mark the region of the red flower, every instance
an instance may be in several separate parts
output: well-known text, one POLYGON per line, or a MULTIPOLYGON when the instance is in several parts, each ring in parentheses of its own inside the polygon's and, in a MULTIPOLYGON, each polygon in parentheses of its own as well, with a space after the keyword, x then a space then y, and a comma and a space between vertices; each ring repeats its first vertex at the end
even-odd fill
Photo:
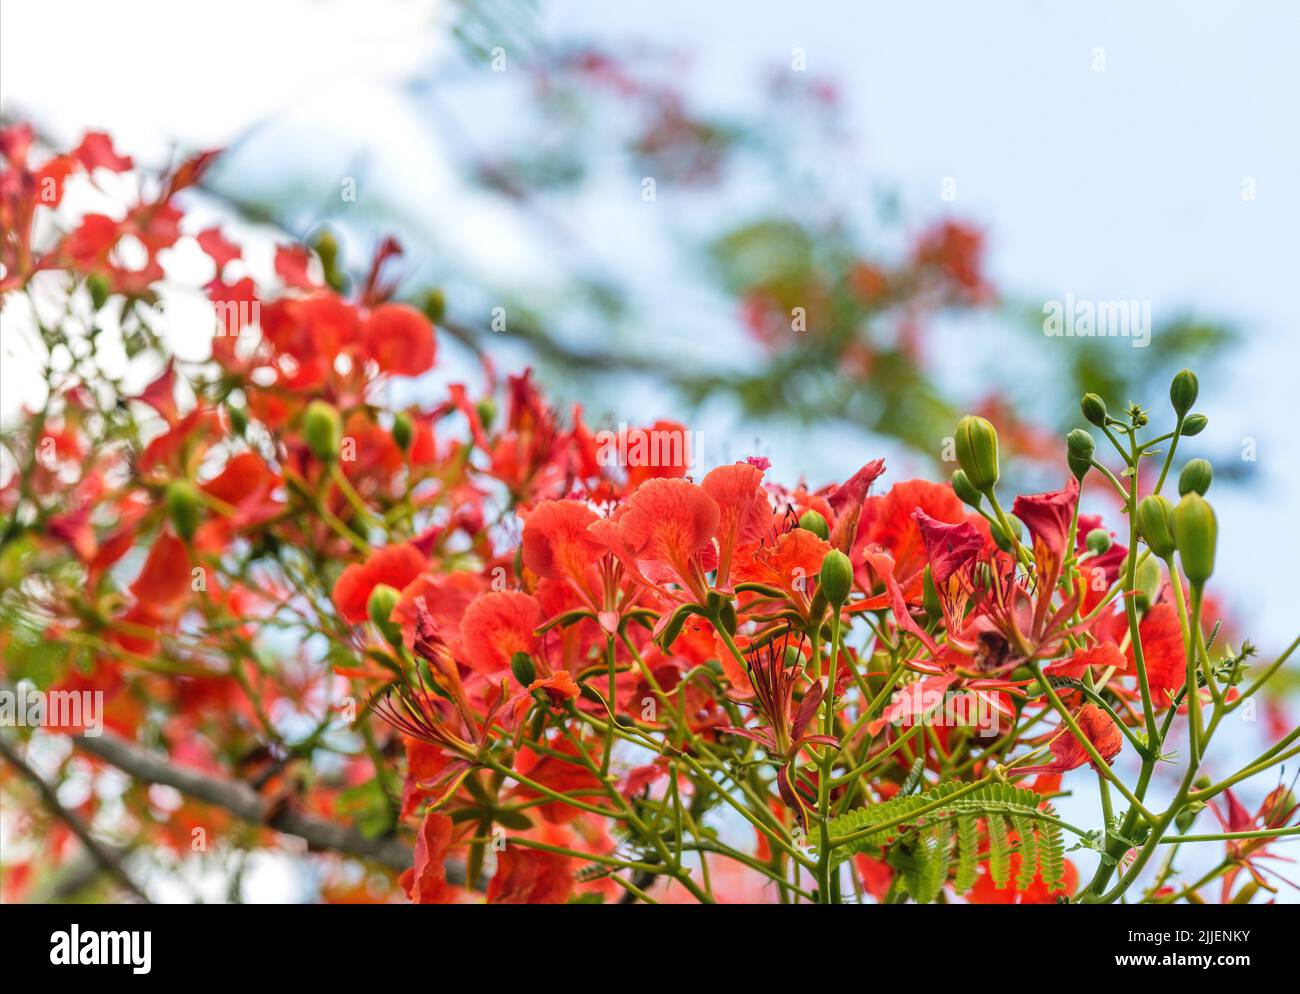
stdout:
POLYGON ((802 824, 806 819, 805 807, 796 791, 793 775, 800 750, 811 744, 838 747, 838 739, 828 735, 808 733, 826 690, 824 681, 815 681, 807 688, 797 709, 794 708, 794 692, 803 675, 803 636, 790 654, 790 634, 788 630, 779 642, 775 637, 762 646, 752 649, 748 655, 746 673, 754 692, 754 702, 765 724, 755 730, 725 725, 720 730, 751 740, 762 746, 779 765, 777 780, 782 800, 796 813, 802 824))
POLYGON ((814 580, 827 553, 831 550, 831 544, 804 528, 794 528, 778 536, 773 546, 765 544, 743 551, 736 564, 736 578, 741 581, 754 582, 781 589, 794 607, 806 617, 809 612, 815 589, 814 580))
MULTIPOLYGON (((1072 476, 1064 490, 1029 496, 1017 496, 1013 505, 1013 512, 1025 525, 1031 537, 1037 569, 1036 584, 1043 591, 1054 591, 1066 554, 1068 537, 1079 495, 1078 482, 1072 476)), ((1035 624, 1041 624, 1041 617, 1048 609, 1050 596, 1038 596, 1035 624)))
POLYGON ((885 470, 884 459, 876 459, 865 464, 849 479, 835 488, 827 495, 826 500, 834 515, 834 523, 830 539, 835 547, 846 553, 851 549, 858 534, 861 515, 870 486, 885 470))
MULTIPOLYGON (((1088 702, 1074 716, 1077 725, 1099 754, 1108 764, 1121 750, 1123 743, 1123 734, 1108 713, 1096 705, 1088 702)), ((1060 734, 1051 742, 1051 750, 1054 757, 1053 763, 1044 766, 1016 769, 1017 774, 1038 773, 1063 773, 1077 768, 1091 761, 1091 757, 1072 731, 1062 724, 1060 734)))
POLYGON ((1090 666, 1097 672, 1113 666, 1118 671, 1126 670, 1129 662, 1113 641, 1106 641, 1095 646, 1075 651, 1071 656, 1053 663, 1043 669, 1047 675, 1080 679, 1090 666))
POLYGON ((411 544, 404 543, 384 547, 372 553, 365 563, 349 565, 338 578, 333 589, 333 600, 341 615, 346 621, 356 624, 366 620, 368 599, 378 584, 386 584, 400 590, 427 569, 429 564, 427 558, 411 544))
POLYGON ((412 902, 418 904, 440 904, 451 903, 457 891, 446 882, 444 859, 452 838, 453 823, 451 818, 431 811, 425 815, 418 833, 414 853, 414 865, 401 874, 399 882, 412 902))
POLYGON ((406 305, 389 303, 373 308, 361 325, 361 339, 366 350, 376 361, 382 371, 407 376, 417 376, 431 369, 435 361, 436 347, 433 327, 422 313, 406 305))
MULTIPOLYGON (((1257 811, 1252 815, 1241 805, 1231 790, 1225 791, 1224 798, 1227 809, 1227 817, 1220 813, 1218 806, 1210 801, 1209 806, 1225 832, 1234 833, 1286 828, 1300 807, 1292 790, 1280 783, 1267 795, 1257 811)), ((1277 889, 1267 880, 1266 873, 1279 879, 1298 890, 1300 886, 1265 865, 1264 860, 1292 861, 1269 852, 1268 845, 1276 841, 1276 837, 1252 838, 1226 841, 1227 857, 1234 865, 1223 878, 1221 903, 1229 903, 1234 882, 1240 871, 1245 870, 1260 887, 1272 893, 1277 889)))
POLYGON ((534 632, 542 620, 540 604, 531 595, 513 591, 485 593, 470 604, 461 622, 460 630, 465 661, 470 667, 484 674, 494 674, 509 669, 512 657, 517 652, 534 653, 539 641, 534 632))
POLYGON ((701 603, 707 599, 706 568, 711 568, 711 541, 718 528, 720 512, 717 502, 700 487, 685 480, 671 479, 654 479, 646 482, 630 497, 615 520, 622 549, 637 570, 653 584, 675 583, 701 603))
MULTIPOLYGON (((1153 702, 1159 707, 1169 707, 1186 682, 1186 658, 1180 620, 1174 607, 1165 601, 1151 607, 1139 623, 1139 633, 1153 702)), ((1137 673, 1133 665, 1133 649, 1131 644, 1126 651, 1130 672, 1137 673)))
POLYGON ((508 846, 497 856, 497 871, 489 885, 487 893, 487 904, 561 904, 567 902, 573 891, 573 878, 570 869, 570 858, 557 853, 508 846))
POLYGON ((1029 886, 1023 891, 1017 890, 1015 882, 1020 870, 1021 857, 1018 852, 1011 852, 1009 860, 1009 880, 1005 887, 998 888, 986 864, 981 867, 980 874, 967 897, 971 904, 1055 904, 1058 897, 1072 895, 1077 888, 1079 880, 1077 870, 1071 861, 1065 859, 1062 888, 1055 890, 1049 890, 1039 871, 1029 886))
POLYGON ((571 582, 594 608, 601 604, 597 586, 598 578, 594 573, 598 558, 605 552, 604 545, 587 529, 599 517, 584 502, 573 500, 548 500, 540 503, 525 517, 522 538, 522 556, 524 565, 540 577, 571 582))
POLYGON ((535 700, 534 692, 541 691, 550 707, 556 707, 578 697, 581 690, 568 671, 559 670, 551 676, 535 680, 519 695, 510 702, 513 718, 517 723, 531 707, 535 700))
POLYGON ((766 494, 761 487, 763 472, 751 464, 738 463, 716 468, 706 475, 701 483, 701 489, 715 501, 720 511, 716 534, 718 545, 717 587, 728 588, 733 556, 737 547, 757 542, 763 535, 771 519, 771 508, 766 494))
MULTIPOLYGON (((914 512, 919 509, 935 521, 958 525, 966 520, 964 507, 948 484, 937 484, 922 480, 911 480, 895 484, 883 497, 869 499, 863 509, 863 518, 854 551, 875 546, 888 552, 893 562, 894 574, 907 600, 918 604, 922 598, 923 572, 928 560, 926 547, 914 512)), ((861 562, 860 555, 854 555, 855 561, 861 562)))
POLYGON ((131 590, 138 601, 152 606, 169 603, 186 595, 191 590, 191 566, 188 554, 183 543, 177 538, 164 532, 157 539, 151 548, 140 574, 131 586, 131 590))

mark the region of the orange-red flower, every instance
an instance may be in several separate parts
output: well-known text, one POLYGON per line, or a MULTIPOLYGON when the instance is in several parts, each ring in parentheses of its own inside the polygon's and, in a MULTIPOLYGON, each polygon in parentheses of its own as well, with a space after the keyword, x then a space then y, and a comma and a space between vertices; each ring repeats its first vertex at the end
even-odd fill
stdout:
POLYGON ((536 599, 529 595, 514 591, 500 591, 483 594, 469 605, 461 622, 460 631, 465 661, 473 670, 490 675, 507 670, 515 653, 534 653, 539 643, 535 630, 541 623, 541 609, 536 599))
POLYGON ((716 553, 711 543, 720 521, 720 510, 716 501, 696 484, 680 479, 654 479, 646 482, 630 497, 615 520, 618 543, 615 552, 630 561, 632 568, 658 587, 673 582, 700 603, 706 601, 708 585, 705 572, 716 564, 716 553))
POLYGON ((738 547, 756 542, 762 537, 771 518, 771 508, 767 497, 761 486, 763 473, 756 467, 746 462, 716 468, 706 475, 700 485, 701 489, 713 499, 719 508, 719 518, 716 533, 718 545, 717 587, 726 589, 729 585, 733 557, 738 547))
POLYGON ((445 871, 445 857, 452 840, 453 823, 451 818, 432 811, 424 816, 417 836, 414 854, 414 865, 402 873, 399 882, 412 902, 418 904, 437 904, 450 903, 456 896, 457 890, 447 883, 445 871))
POLYGON ((373 308, 362 322, 360 331, 362 342, 369 355, 375 359, 382 371, 407 376, 418 376, 433 367, 436 351, 434 329, 425 316, 407 305, 389 303, 373 308))
POLYGON ((489 904, 561 904, 567 902, 573 890, 573 877, 570 869, 571 859, 561 854, 515 846, 508 846, 497 856, 497 870, 488 887, 487 900, 489 904))
POLYGON ((429 565, 426 556, 408 542, 384 547, 375 551, 364 563, 349 565, 338 578, 333 589, 333 600, 342 617, 351 624, 366 621, 368 599, 378 584, 386 584, 400 590, 422 573, 429 565))
MULTIPOLYGON (((1103 760, 1109 763, 1121 750, 1123 743, 1123 734, 1107 712, 1095 704, 1086 703, 1074 715, 1075 722, 1103 760)), ((1086 762, 1091 762, 1091 758, 1083 745, 1069 728, 1062 723, 1059 734, 1052 740, 1051 750, 1055 760, 1049 765, 1016 769, 1017 774, 1040 773, 1063 773, 1080 767, 1086 762)))

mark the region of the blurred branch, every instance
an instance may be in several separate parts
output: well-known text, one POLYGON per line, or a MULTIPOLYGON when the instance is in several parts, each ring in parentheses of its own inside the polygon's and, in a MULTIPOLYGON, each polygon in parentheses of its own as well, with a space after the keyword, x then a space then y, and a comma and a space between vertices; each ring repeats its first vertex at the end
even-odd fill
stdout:
POLYGON ((27 763, 9 736, 0 734, 0 755, 24 777, 37 791, 46 807, 58 818, 65 823, 81 843, 94 862, 142 902, 150 903, 149 898, 131 878, 122 867, 120 859, 122 852, 112 850, 94 838, 87 824, 74 812, 63 806, 58 798, 56 790, 27 763))
MULTIPOLYGON (((396 837, 370 838, 353 829, 316 816, 289 809, 269 813, 265 800, 251 787, 241 782, 225 780, 192 770, 176 766, 111 733, 106 732, 97 737, 71 736, 78 748, 107 762, 139 781, 169 786, 188 796, 221 808, 250 823, 266 825, 280 832, 302 838, 312 850, 330 851, 374 861, 399 872, 412 865, 412 848, 396 837)), ((448 865, 448 881, 463 883, 463 868, 457 881, 457 867, 448 865)))

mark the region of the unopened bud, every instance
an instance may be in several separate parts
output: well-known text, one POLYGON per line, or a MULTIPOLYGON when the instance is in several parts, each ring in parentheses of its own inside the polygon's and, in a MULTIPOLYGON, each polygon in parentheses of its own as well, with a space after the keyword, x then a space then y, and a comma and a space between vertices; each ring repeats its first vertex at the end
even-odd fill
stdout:
POLYGON ((346 288, 346 281, 338 266, 339 245, 334 235, 328 230, 323 230, 316 236, 312 246, 320 260, 326 284, 336 291, 341 292, 346 288))
POLYGON ((429 291, 424 299, 422 310, 431 323, 438 324, 442 322, 445 314, 445 297, 442 290, 436 288, 429 291))
POLYGON ((1085 429, 1077 428, 1070 431, 1066 437, 1068 454, 1089 462, 1093 457, 1095 448, 1095 441, 1090 433, 1085 429))
POLYGON ((1010 534, 996 519, 990 521, 990 532, 999 549, 1010 554, 1024 532, 1017 518, 1007 518, 1011 528, 1010 534))
POLYGON ((1095 393, 1087 393, 1082 397, 1080 408, 1085 419, 1098 427, 1104 427, 1107 417, 1107 407, 1103 399, 1095 393))
POLYGON ((952 473, 951 485, 957 497, 964 503, 974 508, 979 508, 983 496, 976 490, 963 470, 957 469, 952 473))
POLYGON ((833 549, 823 557, 818 579, 818 590, 829 604, 837 608, 845 602, 852 588, 854 578, 852 564, 847 555, 837 549, 833 549))
POLYGON ((972 486, 978 491, 987 493, 995 486, 999 478, 998 451, 998 438, 995 428, 988 420, 978 416, 968 415, 959 420, 956 431, 956 453, 959 464, 972 486))
POLYGON ((511 661, 511 670, 517 681, 524 687, 530 686, 536 679, 536 668, 531 656, 527 653, 521 651, 513 654, 511 661))
POLYGON ((1173 535, 1184 574, 1193 586, 1201 586, 1213 574, 1217 539, 1217 521, 1211 505, 1195 492, 1183 496, 1170 515, 1173 535))
POLYGON ((1181 435, 1185 437, 1191 437, 1197 435, 1203 431, 1208 423, 1208 418, 1202 414, 1191 414, 1186 417, 1183 424, 1181 435))
POLYGON ((184 479, 174 479, 167 484, 165 494, 165 504, 171 521, 178 534, 187 541, 193 538, 202 517, 202 499, 193 484, 184 479))
POLYGON ((1162 559, 1168 559, 1175 547, 1170 521, 1172 503, 1161 495, 1148 495, 1139 502, 1137 513, 1137 524, 1139 533, 1154 555, 1162 559))
POLYGON ((1173 378, 1170 389, 1170 400, 1176 414, 1181 417, 1189 411, 1197 399, 1199 388, 1198 380, 1194 372, 1188 369, 1182 369, 1173 378))
POLYGON ((1210 487, 1213 477, 1213 467, 1208 460, 1201 458, 1196 458, 1186 464, 1180 474, 1178 486, 1180 496, 1184 496, 1189 493, 1194 492, 1203 497, 1210 487))
POLYGON ((101 273, 94 273, 87 278, 86 285, 91 297, 92 306, 95 311, 100 310, 107 301, 109 295, 110 287, 107 279, 101 273))
POLYGON ((394 442, 401 451, 406 452, 410 445, 412 439, 413 427, 410 416, 404 412, 398 412, 395 416, 391 432, 394 442))
POLYGON ((1158 594, 1161 581, 1161 571, 1157 560, 1152 555, 1138 562, 1135 578, 1134 602, 1139 611, 1145 612, 1152 606, 1158 594))
POLYGON ((1085 541, 1087 549, 1095 555, 1102 555, 1111 548, 1112 540, 1110 533, 1106 529, 1098 527, 1088 532, 1085 541))
POLYGON ((1090 470, 1095 447, 1095 441, 1089 432, 1084 429, 1076 428, 1067 434, 1067 461, 1072 474, 1080 483, 1090 470))
POLYGON ((485 430, 490 429, 495 419, 497 410, 495 401, 490 397, 485 397, 476 404, 476 411, 478 414, 482 425, 485 430))
POLYGON ((401 636, 400 627, 391 621, 391 616, 400 599, 400 592, 390 585, 381 583, 374 587, 367 601, 367 612, 371 621, 391 644, 400 644, 401 636))
POLYGON ((812 532, 824 541, 829 538, 829 527, 824 516, 815 510, 809 509, 800 516, 798 526, 803 529, 812 532))
POLYGON ((248 422, 248 416, 247 412, 243 407, 231 404, 226 409, 233 433, 242 437, 247 430, 248 422))
POLYGON ((313 454, 322 461, 327 462, 337 459, 342 439, 342 425, 339 413, 333 406, 322 400, 313 400, 307 407, 303 421, 303 436, 313 454))

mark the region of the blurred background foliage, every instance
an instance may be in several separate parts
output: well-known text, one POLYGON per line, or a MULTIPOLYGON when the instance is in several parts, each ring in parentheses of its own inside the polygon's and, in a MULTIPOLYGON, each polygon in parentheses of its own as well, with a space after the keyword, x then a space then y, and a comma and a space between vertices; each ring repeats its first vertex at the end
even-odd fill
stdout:
POLYGON ((207 192, 254 221, 320 246, 322 237, 342 244, 339 267, 359 278, 381 238, 393 234, 405 249, 403 296, 429 310, 469 358, 490 352, 498 363, 534 364, 557 402, 581 401, 594 419, 671 416, 692 425, 704 408, 730 404, 732 423, 782 425, 786 431, 829 422, 889 439, 933 464, 962 411, 975 408, 998 424, 1009 452, 1054 473, 1063 461, 1059 436, 1080 422, 1072 399, 1092 390, 1116 403, 1160 400, 1172 371, 1189 364, 1202 370, 1237 339, 1228 323, 1188 314, 1158 323, 1138 363, 1125 348, 1063 348, 1042 333, 1042 304, 1004 297, 985 275, 985 227, 947 204, 909 209, 887 176, 855 175, 843 100, 833 80, 791 65, 755 66, 752 107, 719 106, 691 84, 691 54, 631 41, 619 47, 587 40, 579 23, 560 34, 543 30, 535 2, 498 0, 456 3, 449 29, 457 44, 444 58, 406 79, 398 97, 409 131, 377 142, 350 122, 345 154, 284 155, 304 126, 291 114, 262 120, 233 142, 207 182, 207 192), (935 376, 928 336, 937 325, 975 339, 974 391, 935 376), (449 150, 454 173, 426 186, 416 177, 423 147, 449 150), (358 193, 340 194, 340 176, 358 193))

